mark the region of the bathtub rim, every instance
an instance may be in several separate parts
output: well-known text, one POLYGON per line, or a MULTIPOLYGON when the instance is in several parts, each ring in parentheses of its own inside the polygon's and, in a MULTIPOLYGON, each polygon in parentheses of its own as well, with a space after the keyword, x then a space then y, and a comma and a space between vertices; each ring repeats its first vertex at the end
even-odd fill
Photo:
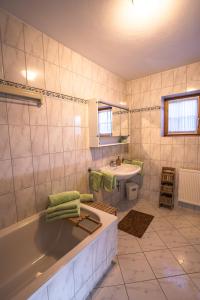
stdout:
MULTIPOLYGON (((50 283, 54 278, 57 274, 57 272, 61 271, 66 265, 74 262, 81 254, 84 249, 90 244, 92 245, 98 238, 98 236, 115 223, 117 223, 117 217, 92 207, 86 205, 81 203, 81 207, 96 214, 100 219, 102 226, 93 233, 89 235, 85 238, 72 249, 57 261, 43 273, 20 291, 14 296, 12 296, 12 299, 15 300, 27 299, 37 292, 41 287, 45 287, 50 284, 50 283)), ((2 238, 6 235, 17 230, 38 219, 44 214, 44 210, 40 212, 35 214, 21 221, 1 230, 0 233, 0 238, 2 238)))

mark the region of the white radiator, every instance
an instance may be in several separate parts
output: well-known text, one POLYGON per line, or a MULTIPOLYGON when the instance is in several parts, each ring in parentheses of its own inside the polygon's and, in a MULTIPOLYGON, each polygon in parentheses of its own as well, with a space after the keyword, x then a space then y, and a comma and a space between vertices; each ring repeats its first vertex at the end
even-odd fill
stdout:
POLYGON ((179 175, 178 194, 178 201, 196 205, 200 205, 200 171, 196 170, 184 169, 180 169, 179 171, 179 175))

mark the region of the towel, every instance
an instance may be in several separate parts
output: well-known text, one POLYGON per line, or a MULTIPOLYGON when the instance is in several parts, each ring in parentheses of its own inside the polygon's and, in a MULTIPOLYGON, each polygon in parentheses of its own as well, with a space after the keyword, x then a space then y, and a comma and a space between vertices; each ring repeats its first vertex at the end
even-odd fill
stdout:
POLYGON ((50 207, 47 208, 46 212, 47 214, 56 212, 57 211, 69 210, 76 209, 80 207, 80 200, 78 199, 76 200, 74 200, 69 202, 54 206, 50 207))
POLYGON ((93 196, 93 194, 80 194, 80 201, 84 203, 85 202, 93 202, 94 201, 93 196))
POLYGON ((91 191, 96 191, 97 193, 100 189, 102 184, 102 180, 103 176, 101 172, 93 171, 91 171, 89 175, 89 186, 91 191))
POLYGON ((103 187, 105 191, 110 192, 112 192, 116 187, 116 176, 108 172, 102 172, 103 176, 103 180, 102 187, 103 187))
POLYGON ((46 219, 50 219, 50 218, 63 215, 67 214, 78 213, 78 208, 74 208, 76 209, 69 209, 56 211, 51 213, 47 213, 46 215, 46 219))
POLYGON ((76 191, 73 191, 69 192, 64 192, 56 194, 50 195, 49 196, 49 206, 54 206, 67 202, 81 198, 80 197, 80 193, 76 191))
POLYGON ((50 222, 55 221, 61 219, 69 218, 74 217, 79 217, 80 215, 80 210, 79 208, 76 212, 72 213, 65 213, 61 215, 53 216, 55 217, 46 218, 46 222, 50 222))
POLYGON ((123 163, 128 164, 136 165, 140 167, 141 169, 142 170, 138 173, 142 176, 144 175, 143 172, 143 168, 144 162, 137 160, 126 160, 126 158, 123 162, 123 163))

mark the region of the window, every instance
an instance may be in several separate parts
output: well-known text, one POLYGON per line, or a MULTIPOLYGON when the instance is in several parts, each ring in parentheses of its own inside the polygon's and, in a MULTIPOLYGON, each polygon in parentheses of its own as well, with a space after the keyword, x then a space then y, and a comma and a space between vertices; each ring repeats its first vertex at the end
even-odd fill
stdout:
POLYGON ((112 136, 112 108, 100 108, 98 112, 99 131, 99 134, 102 136, 112 136))
POLYGON ((164 99, 164 133, 167 137, 167 135, 191 135, 200 134, 199 125, 199 114, 200 110, 199 103, 199 96, 185 96, 181 96, 176 98, 172 98, 164 99))

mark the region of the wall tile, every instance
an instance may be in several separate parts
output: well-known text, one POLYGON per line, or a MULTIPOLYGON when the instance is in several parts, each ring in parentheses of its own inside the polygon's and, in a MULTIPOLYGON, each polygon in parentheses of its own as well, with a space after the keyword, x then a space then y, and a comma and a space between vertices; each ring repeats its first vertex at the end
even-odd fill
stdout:
POLYGON ((58 66, 48 62, 45 62, 45 79, 46 89, 55 92, 60 92, 60 81, 59 77, 60 77, 59 71, 59 67, 58 66))
MULTIPOLYGON (((5 124, 9 123, 8 122, 7 115, 7 104, 4 102, 0 102, 0 125, 5 124)), ((0 98, 1 100, 1 96, 0 98)))
POLYGON ((167 70, 169 71, 162 72, 162 88, 173 86, 174 72, 173 68, 172 70, 167 70))
POLYGON ((0 20, 1 34, 2 42, 8 45, 16 48, 22 50, 24 50, 24 42, 23 27, 23 23, 19 21, 19 20, 12 16, 7 14, 2 10, 0 12, 0 20))
POLYGON ((43 42, 42 33, 34 28, 26 24, 25 23, 24 27, 25 49, 25 51, 29 54, 39 58, 43 59, 43 42))
POLYGON ((62 115, 62 101, 57 98, 49 97, 48 97, 46 101, 47 109, 47 113, 48 125, 53 126, 61 126, 62 124, 61 113, 62 115))
POLYGON ((30 216, 36 212, 35 201, 35 191, 33 187, 30 187, 16 192, 16 199, 17 211, 18 221, 30 216))
POLYGON ((171 161, 172 157, 172 145, 161 145, 161 160, 166 161, 171 161))
POLYGON ((58 53, 58 42, 47 36, 48 35, 43 34, 44 53, 44 59, 47 61, 57 65, 59 64, 58 53))
POLYGON ((76 182, 76 176, 75 174, 71 175, 73 174, 66 176, 65 179, 66 191, 71 191, 76 190, 76 185, 77 187, 76 182))
POLYGON ((13 162, 13 170, 14 182, 15 190, 19 190, 34 186, 33 170, 33 166, 32 157, 28 157, 26 158, 22 158, 14 159, 13 162))
POLYGON ((4 79, 3 65, 2 54, 2 45, 0 41, 0 78, 3 79, 4 79))
POLYGON ((53 180, 52 183, 52 192, 53 194, 60 193, 66 191, 65 180, 65 178, 59 178, 61 179, 53 180))
POLYGON ((62 152, 63 150, 62 130, 62 127, 53 127, 49 126, 48 128, 49 140, 49 152, 51 153, 62 152))
POLYGON ((0 142, 0 160, 7 159, 11 158, 10 157, 10 150, 9 137, 9 133, 8 126, 6 125, 0 125, 0 137, 1 135, 0 142))
POLYGON ((48 153, 48 133, 47 126, 31 126, 31 139, 32 151, 33 155, 39 155, 43 154, 48 153))
POLYGON ((62 103, 62 108, 61 106, 62 114, 62 125, 65 126, 74 126, 74 103, 71 101, 67 101, 63 100, 61 103, 62 103))
POLYGON ((49 154, 47 154, 45 155, 37 156, 33 157, 33 164, 34 172, 35 184, 40 184, 44 183, 49 182, 51 178, 50 177, 50 161, 49 154))
POLYGON ((60 68, 60 89, 62 94, 71 95, 72 95, 72 91, 73 77, 73 73, 70 71, 64 68, 60 68))
POLYGON ((8 119, 8 123, 11 125, 29 125, 29 113, 28 106, 26 105, 21 104, 7 103, 7 109, 8 119))
POLYGON ((28 85, 43 89, 45 88, 44 75, 44 63, 42 59, 35 57, 31 55, 27 54, 26 57, 27 76, 27 81, 28 85))
POLYGON ((63 143, 64 151, 70 151, 75 149, 75 134, 74 127, 64 127, 62 128, 63 138, 63 143))
POLYGON ((3 228, 8 226, 16 222, 17 220, 16 207, 14 195, 15 194, 11 193, 9 194, 8 194, 0 196, 0 228, 3 228))
POLYGON ((184 162, 188 163, 192 163, 197 164, 198 154, 198 146, 196 145, 185 145, 184 150, 184 162))
POLYGON ((5 161, 0 161, 0 195, 7 194, 13 191, 13 180, 12 169, 11 160, 3 160, 5 161))
POLYGON ((187 79, 188 83, 190 81, 200 81, 200 62, 196 62, 198 63, 194 63, 187 66, 187 79))
POLYGON ((72 70, 72 53, 71 49, 70 49, 59 43, 59 63, 60 67, 67 68, 68 70, 72 70))
POLYGON ((46 209, 48 205, 48 195, 52 194, 52 190, 51 183, 49 182, 46 183, 38 185, 35 186, 36 194, 36 210, 39 211, 46 209))
POLYGON ((11 81, 19 83, 26 84, 26 74, 25 59, 25 55, 23 51, 4 45, 3 46, 3 59, 4 71, 4 75, 5 79, 11 81))
POLYGON ((161 88, 161 73, 155 73, 157 74, 152 74, 150 77, 151 83, 150 87, 152 91, 153 90, 161 88))
POLYGON ((174 69, 174 85, 177 85, 186 83, 186 66, 184 66, 174 69))
POLYGON ((11 154, 13 158, 20 157, 30 156, 31 154, 31 146, 30 131, 30 127, 28 126, 23 126, 11 125, 10 127, 9 125, 10 138, 11 150, 11 154), (20 140, 20 144, 19 142, 20 140))
POLYGON ((52 180, 59 179, 64 177, 64 162, 63 153, 53 153, 55 154, 50 154, 50 160, 51 174, 51 178, 52 180))
POLYGON ((183 162, 184 160, 184 147, 181 145, 173 145, 172 148, 172 162, 183 162))
POLYGON ((47 123, 47 119, 46 104, 46 100, 44 96, 43 98, 43 102, 42 106, 38 107, 34 106, 29 106, 30 123, 32 125, 46 125, 47 123))
POLYGON ((64 152, 64 162, 65 172, 65 176, 73 174, 77 173, 76 172, 76 160, 75 151, 67 151, 69 152, 64 152))

